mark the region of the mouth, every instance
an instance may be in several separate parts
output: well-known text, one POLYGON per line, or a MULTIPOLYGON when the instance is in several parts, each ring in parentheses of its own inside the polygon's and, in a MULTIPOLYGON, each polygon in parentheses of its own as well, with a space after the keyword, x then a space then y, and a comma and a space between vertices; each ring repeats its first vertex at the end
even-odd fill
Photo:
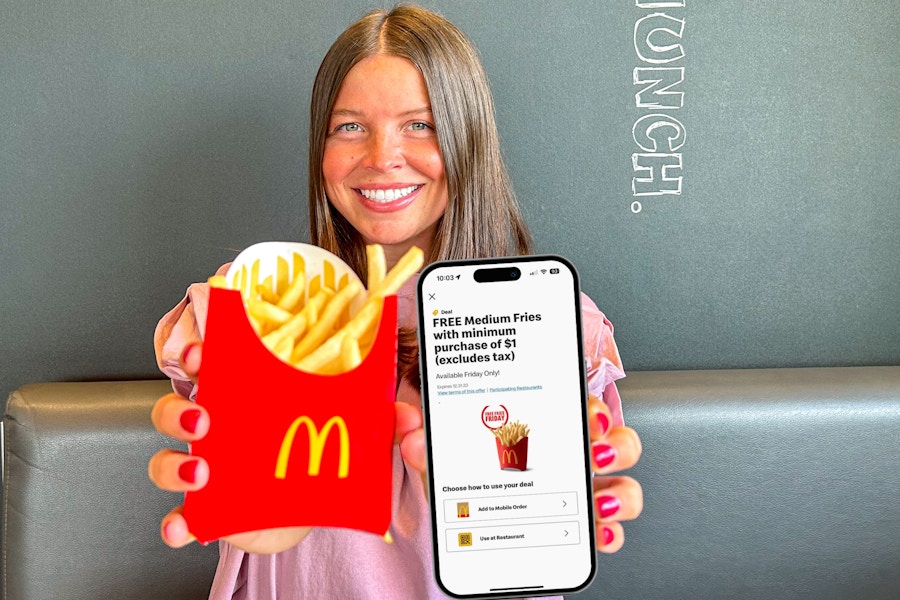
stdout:
POLYGON ((412 185, 399 188, 377 189, 357 189, 357 192, 369 201, 380 204, 386 204, 395 202, 413 194, 423 186, 420 185, 412 185))

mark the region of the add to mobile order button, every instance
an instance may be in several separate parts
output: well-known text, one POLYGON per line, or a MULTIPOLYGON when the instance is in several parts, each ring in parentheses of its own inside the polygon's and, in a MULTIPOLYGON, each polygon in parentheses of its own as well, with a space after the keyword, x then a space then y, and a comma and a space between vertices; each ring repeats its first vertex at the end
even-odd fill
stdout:
POLYGON ((570 545, 580 543, 579 526, 577 522, 555 522, 545 523, 495 526, 445 530, 447 547, 449 552, 460 551, 491 550, 509 548, 520 548, 540 546, 570 545))
POLYGON ((527 518, 576 515, 578 512, 576 492, 560 492, 556 493, 533 494, 465 499, 444 500, 445 522, 450 523, 480 520, 499 520, 513 518, 527 518))

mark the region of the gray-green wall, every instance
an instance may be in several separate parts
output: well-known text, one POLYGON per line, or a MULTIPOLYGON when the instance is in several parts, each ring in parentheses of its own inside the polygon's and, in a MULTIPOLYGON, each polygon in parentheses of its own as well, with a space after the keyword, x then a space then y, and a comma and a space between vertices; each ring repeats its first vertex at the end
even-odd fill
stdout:
MULTIPOLYGON (((900 363, 900 12, 891 0, 714 2, 574 2, 425 1, 457 23, 477 44, 491 79, 504 148, 522 204, 541 251, 561 253, 577 263, 585 288, 612 320, 627 368, 642 369, 885 364, 900 363), (683 77, 672 95, 652 96, 633 81, 657 74, 683 77), (641 183, 638 165, 671 165, 666 182, 641 183)), ((372 4, 348 0, 324 2, 133 2, 77 0, 0 2, 0 393, 29 382, 157 376, 151 343, 154 324, 181 296, 189 282, 203 279, 247 244, 270 239, 305 239, 307 101, 316 67, 334 36, 372 4)))

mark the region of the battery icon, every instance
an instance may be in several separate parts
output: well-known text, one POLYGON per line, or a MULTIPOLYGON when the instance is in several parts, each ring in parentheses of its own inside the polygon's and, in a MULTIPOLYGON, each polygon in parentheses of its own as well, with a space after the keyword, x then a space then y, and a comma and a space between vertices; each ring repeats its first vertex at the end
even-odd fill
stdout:
POLYGON ((551 268, 550 271, 551 274, 558 274, 559 272, 559 268, 551 268))

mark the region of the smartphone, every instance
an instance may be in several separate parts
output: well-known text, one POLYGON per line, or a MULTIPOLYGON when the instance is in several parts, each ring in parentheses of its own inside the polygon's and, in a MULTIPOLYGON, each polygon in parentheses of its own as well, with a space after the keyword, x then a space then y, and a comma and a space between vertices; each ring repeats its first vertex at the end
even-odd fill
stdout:
POLYGON ((540 255, 509 258, 436 262, 424 268, 417 283, 419 345, 436 581, 446 594, 459 598, 514 598, 572 593, 589 585, 597 571, 587 410, 587 386, 582 334, 579 278, 573 264, 560 256, 540 255))

